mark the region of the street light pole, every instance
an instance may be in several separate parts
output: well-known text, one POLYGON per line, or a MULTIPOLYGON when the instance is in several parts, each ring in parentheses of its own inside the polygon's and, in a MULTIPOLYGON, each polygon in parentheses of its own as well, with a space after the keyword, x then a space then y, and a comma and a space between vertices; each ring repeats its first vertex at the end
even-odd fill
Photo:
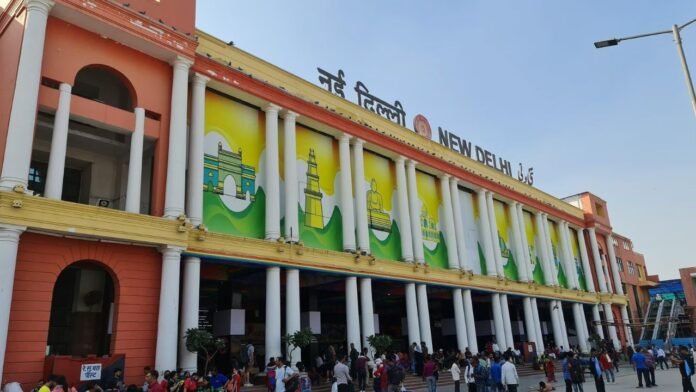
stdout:
POLYGON ((694 89, 687 62, 684 52, 681 40, 680 29, 676 24, 672 26, 672 31, 675 42, 677 47, 678 53, 680 57, 682 67, 685 77, 688 89, 690 94, 693 112, 696 116, 696 93, 694 89))
POLYGON ((616 38, 608 40, 595 42, 594 45, 597 49, 618 45, 619 42, 629 40, 664 34, 672 34, 679 54, 681 63, 691 100, 694 115, 696 116, 696 95, 687 62, 685 57, 680 34, 681 30, 682 30, 696 21, 696 19, 694 19, 680 26, 676 25, 673 25, 671 30, 668 30, 651 33, 643 34, 621 38, 616 38))

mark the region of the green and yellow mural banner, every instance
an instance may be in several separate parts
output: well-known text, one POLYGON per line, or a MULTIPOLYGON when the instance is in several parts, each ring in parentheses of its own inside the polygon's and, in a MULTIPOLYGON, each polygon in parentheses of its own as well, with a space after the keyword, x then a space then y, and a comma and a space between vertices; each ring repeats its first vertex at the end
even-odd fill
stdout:
POLYGON ((587 292, 587 283, 584 274, 582 266, 582 261, 579 252, 579 246, 584 246, 584 243, 580 243, 577 231, 573 229, 570 229, 571 245, 572 251, 572 255, 574 263, 577 273, 580 289, 587 292))
POLYGON ((372 152, 364 151, 364 166, 366 195, 355 195, 355 197, 366 197, 370 243, 370 250, 375 257, 392 260, 402 260, 400 231, 396 221, 396 180, 394 163, 389 159, 372 152))
POLYGON ((436 268, 448 268, 447 248, 441 226, 442 198, 438 181, 434 176, 418 171, 417 170, 416 175, 417 192, 420 203, 420 226, 423 240, 424 254, 425 262, 430 266, 436 268))
MULTIPOLYGON (((298 206, 293 207, 298 209, 298 218, 300 238, 307 247, 338 251, 342 251, 342 217, 340 212, 337 188, 339 184, 339 173, 340 167, 337 142, 333 137, 310 129, 297 123, 296 128, 296 176, 298 183, 293 185, 293 189, 288 189, 284 176, 285 171, 284 162, 284 129, 280 126, 279 139, 281 187, 285 191, 297 193, 298 206)), ((287 237, 291 233, 284 233, 284 223, 281 227, 283 235, 287 237)))
POLYGON ((502 202, 494 199, 494 209, 499 241, 496 247, 494 243, 494 248, 499 251, 503 259, 503 271, 506 278, 516 281, 519 280, 519 276, 517 266, 517 262, 511 248, 513 231, 509 218, 507 206, 502 202))
POLYGON ((523 214, 525 233, 529 248, 528 250, 530 258, 532 275, 533 279, 537 284, 544 285, 545 282, 541 257, 541 237, 538 228, 536 228, 534 218, 531 212, 524 211, 523 214))
POLYGON ((465 256, 469 262, 469 267, 476 275, 486 275, 487 271, 486 265, 485 254, 483 250, 483 243, 482 238, 479 232, 480 224, 480 216, 476 199, 477 195, 475 193, 462 190, 459 190, 460 200, 460 205, 462 213, 462 219, 464 227, 465 244, 467 244, 467 253, 465 256), (472 246, 468 244, 476 244, 476 248, 472 246))
POLYGON ((557 278, 560 286, 568 289, 568 284, 566 276, 561 260, 561 251, 559 238, 558 227, 553 221, 548 220, 548 224, 550 233, 552 249, 553 261, 555 266, 558 273, 557 278))
POLYGON ((262 164, 265 147, 265 116, 263 112, 254 107, 243 104, 209 90, 206 93, 205 120, 203 200, 203 221, 210 231, 239 236, 255 238, 265 238, 265 194, 262 186, 264 175, 262 164))

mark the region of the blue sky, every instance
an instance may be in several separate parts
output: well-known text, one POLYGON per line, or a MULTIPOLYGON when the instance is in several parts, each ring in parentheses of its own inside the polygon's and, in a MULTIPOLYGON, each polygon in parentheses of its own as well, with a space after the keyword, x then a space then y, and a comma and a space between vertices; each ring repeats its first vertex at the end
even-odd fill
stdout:
MULTIPOLYGON (((674 42, 668 35, 623 42, 617 47, 596 50, 593 41, 668 29, 696 17, 696 2, 631 0, 562 2, 549 0, 527 1, 333 1, 327 0, 285 1, 278 0, 254 1, 197 0, 197 27, 316 84, 318 67, 334 72, 340 68, 346 73, 348 99, 355 100, 352 86, 359 79, 376 95, 388 101, 400 100, 406 110, 408 127, 414 114, 424 114, 434 128, 440 126, 513 162, 535 167, 535 186, 559 198, 589 190, 606 200, 615 231, 633 239, 636 250, 645 254, 648 271, 665 279, 678 277, 678 268, 696 265, 692 237, 696 211, 696 124, 674 42)), ((682 32, 684 48, 696 75, 696 23, 682 32)))

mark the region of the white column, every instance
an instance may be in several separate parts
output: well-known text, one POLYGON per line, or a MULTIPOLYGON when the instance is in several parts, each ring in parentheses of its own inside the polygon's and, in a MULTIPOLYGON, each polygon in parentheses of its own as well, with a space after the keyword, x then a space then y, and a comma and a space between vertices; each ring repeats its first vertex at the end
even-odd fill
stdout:
POLYGON ((558 300, 557 303, 559 307, 559 319, 561 330, 561 334, 563 338, 564 344, 565 349, 569 349, 570 347, 568 335, 568 330, 567 326, 565 322, 565 318, 563 310, 563 305, 562 301, 558 300))
POLYGON ((468 342, 467 330, 466 326, 462 293, 462 289, 456 287, 452 292, 454 311, 455 327, 456 331, 457 345, 460 352, 464 352, 469 345, 468 342))
POLYGON ((409 212, 409 207, 406 176, 405 165, 405 158, 400 156, 395 160, 396 174, 397 197, 398 217, 398 222, 400 233, 402 256, 403 261, 413 262, 414 258, 413 253, 413 249, 411 224, 411 220, 409 212))
POLYGON ((188 217, 194 227, 202 224, 203 208, 204 142, 205 114, 205 101, 206 85, 210 79, 198 73, 194 73, 192 81, 191 106, 191 122, 189 140, 189 148, 186 204, 188 217))
POLYGON ((171 64, 173 68, 173 78, 171 99, 168 157, 167 166, 167 177, 165 198, 164 217, 174 219, 183 214, 185 205, 185 190, 187 139, 188 74, 192 61, 178 56, 171 64))
POLYGON ((530 297, 523 297, 524 323, 527 341, 535 343, 538 351, 540 348, 540 344, 538 341, 538 335, 535 329, 536 327, 534 322, 534 318, 532 308, 532 302, 530 297))
POLYGON ((496 270, 499 277, 504 277, 503 263, 502 258, 500 247, 500 241, 495 212, 494 204, 493 193, 489 191, 486 195, 487 199, 488 216, 490 223, 489 225, 491 233, 491 242, 494 256, 496 264, 496 270))
POLYGON ((440 187, 442 198, 445 235, 445 239, 447 247, 448 265, 449 269, 460 269, 457 245, 457 239, 455 229, 455 225, 453 217, 453 212, 450 185, 450 176, 447 174, 440 176, 440 187))
POLYGON ((352 342, 359 352, 361 349, 360 322, 358 299, 357 277, 346 277, 345 283, 346 295, 346 316, 347 338, 347 347, 349 347, 352 342))
POLYGON ((483 243, 484 253, 486 265, 487 273, 488 276, 498 276, 495 255, 491 237, 490 222, 488 216, 488 210, 486 196, 487 191, 480 189, 477 193, 477 205, 479 212, 479 233, 483 243))
POLYGON ((592 305, 593 324, 595 327, 595 332, 601 339, 605 339, 604 334, 602 326, 601 319, 599 311, 599 304, 592 305))
POLYGON ((588 292, 592 293, 596 292, 595 284, 589 262, 589 258, 587 252, 584 234, 584 230, 580 229, 577 231, 578 241, 578 245, 585 279, 588 292))
POLYGON ((558 312, 560 308, 556 300, 550 300, 550 310, 551 318, 554 340, 555 345, 561 347, 559 346, 564 346, 564 349, 568 349, 562 336, 561 327, 558 312))
POLYGON ((409 344, 410 345, 414 342, 420 345, 421 337, 418 316, 418 310, 416 288, 415 283, 407 283, 405 286, 406 314, 407 318, 407 324, 409 344))
POLYGON ((612 304, 606 303, 602 305, 604 305, 605 317, 607 321, 608 325, 609 338, 611 339, 614 345, 617 350, 621 347, 618 337, 616 328, 615 321, 611 307, 612 304))
POLYGON ((461 207, 460 196, 458 186, 458 180, 454 177, 450 177, 450 187, 452 210, 454 218, 454 223, 455 229, 457 250, 459 261, 459 267, 464 270, 471 270, 465 255, 466 255, 466 249, 464 229, 463 218, 461 207))
POLYGON ((369 230, 367 216, 367 211, 365 181, 363 151, 363 147, 364 141, 358 139, 354 139, 353 144, 353 154, 354 172, 353 174, 355 194, 355 208, 357 239, 357 250, 370 254, 369 230))
POLYGON ((573 303, 572 306, 575 328, 579 347, 582 353, 588 353, 589 351, 587 339, 583 325, 586 322, 579 303, 573 303))
MULTIPOLYGON (((135 118, 135 124, 134 131, 131 135, 131 139, 128 169, 128 175, 126 195, 125 211, 133 213, 140 213, 142 170, 143 147, 144 139, 144 128, 145 110, 142 108, 134 108, 135 118)), ((202 184, 202 170, 200 175, 201 179, 198 189, 202 199, 202 190, 200 185, 202 184)), ((191 197, 190 187, 186 197, 191 197)), ((189 170, 188 177, 191 178, 191 170, 189 170)))
POLYGON ((353 205, 353 189, 351 177, 350 146, 350 136, 342 133, 339 139, 340 180, 341 186, 341 193, 340 195, 342 223, 342 230, 343 250, 351 252, 356 250, 355 225, 355 217, 353 205))
POLYGON ((525 254, 529 252, 524 251, 522 238, 523 234, 520 228, 520 219, 517 208, 518 204, 517 202, 512 202, 508 207, 512 229, 512 239, 516 265, 519 275, 519 280, 524 282, 529 280, 528 272, 525 254))
POLYGON ((538 251, 540 252, 541 260, 541 265, 545 283, 548 286, 553 286, 553 279, 549 265, 550 258, 546 246, 546 234, 544 228, 545 227, 543 213, 537 212, 534 217, 535 219, 535 224, 537 231, 537 236, 539 237, 538 244, 538 251))
POLYGON ((270 358, 277 358, 281 353, 281 296, 280 271, 280 267, 268 267, 266 270, 266 303, 265 326, 265 363, 269 362, 270 358))
POLYGON ((374 321, 374 311, 372 293, 371 278, 360 278, 360 299, 361 301, 360 306, 361 314, 362 340, 362 346, 363 348, 367 347, 370 351, 370 358, 372 358, 374 353, 368 342, 368 337, 375 334, 374 321))
POLYGON ((514 340, 511 327, 511 321, 508 301, 507 294, 500 294, 501 309, 506 340, 507 347, 501 349, 505 350, 509 347, 514 348, 514 340))
POLYGON ((4 360, 7 346, 7 341, 14 280, 17 258, 18 245, 21 233, 27 228, 8 225, 0 225, 0 261, 0 295, 0 380, 5 380, 3 373, 4 360))
POLYGON ((627 340, 626 344, 629 345, 633 346, 635 342, 634 341, 631 327, 630 326, 630 320, 628 316, 627 307, 626 305, 622 305, 620 308, 621 316, 624 326, 626 339, 627 340))
POLYGON ((285 238, 293 242, 298 242, 300 238, 298 215, 298 199, 296 145, 296 122, 297 114, 288 110, 283 116, 284 120, 284 170, 285 192, 285 221, 284 219, 285 238))
POLYGON ((420 219, 420 200, 418 195, 416 175, 416 162, 410 159, 407 164, 407 170, 408 196, 409 205, 413 246, 414 262, 421 264, 425 262, 424 257, 423 242, 420 219))
POLYGON ((60 200, 62 195, 62 191, 67 144, 70 114, 71 90, 72 86, 66 83, 61 83, 59 87, 59 95, 58 106, 55 114, 51 146, 44 193, 45 197, 53 199, 60 200))
POLYGON ((178 367, 188 371, 195 371, 197 368, 197 354, 189 352, 186 348, 185 341, 185 334, 188 329, 198 328, 199 324, 199 304, 200 282, 200 268, 201 260, 197 257, 184 257, 183 283, 181 301, 181 316, 179 322, 179 334, 180 338, 179 345, 179 350, 178 367))
POLYGON ((9 121, 2 168, 2 173, 0 177, 0 190, 7 191, 19 185, 26 189, 28 180, 31 158, 39 89, 46 28, 48 15, 55 2, 51 0, 25 0, 27 14, 24 26, 24 30, 9 121))
POLYGON ((610 234, 606 236, 606 240, 608 252, 608 260, 613 278, 616 294, 620 295, 624 295, 624 292, 619 271, 617 265, 616 256, 613 243, 613 236, 610 234))
POLYGON ((538 349, 542 351, 545 349, 545 346, 543 338, 543 332, 538 311, 537 298, 531 298, 532 311, 532 315, 534 320, 535 330, 537 335, 538 343, 538 349))
POLYGON ((156 369, 174 369, 177 361, 177 349, 179 341, 178 328, 180 262, 181 248, 167 246, 161 249, 162 255, 162 264, 159 305, 155 366, 156 369))
POLYGON ((280 179, 279 172, 278 135, 278 114, 280 107, 273 104, 268 104, 265 108, 265 134, 266 138, 265 159, 265 169, 266 173, 265 190, 266 203, 265 220, 265 240, 277 240, 280 236, 280 196, 279 183, 280 179))
POLYGON ((500 298, 500 294, 494 292, 491 296, 491 301, 493 313, 494 329, 494 335, 496 339, 496 342, 501 351, 505 351, 507 347, 506 337, 502 313, 500 298))
POLYGON ((471 289, 463 289, 462 292, 464 310, 466 325, 467 338, 470 350, 473 353, 479 353, 477 342, 477 338, 475 322, 471 293, 471 289))
MULTIPOLYGON (((298 269, 286 269, 286 334, 293 334, 301 329, 300 316, 301 311, 300 304, 300 275, 298 269)), ((287 351, 289 360, 293 366, 296 362, 301 360, 302 356, 302 352, 300 347, 294 347, 288 344, 287 351)))
POLYGON ((427 293, 427 286, 424 284, 417 284, 417 294, 419 315, 420 332, 422 341, 424 341, 432 353, 434 349, 432 342, 429 308, 427 293))
POLYGON ((604 293, 608 292, 607 285, 605 278, 604 271, 602 267, 602 262, 599 251, 596 235, 595 228, 593 227, 588 229, 588 234, 590 241, 591 249, 595 266, 596 274, 600 292, 604 293))
POLYGON ((521 239, 524 258, 520 261, 524 264, 524 268, 526 272, 528 281, 534 281, 533 272, 531 265, 531 257, 529 251, 529 245, 527 237, 525 224, 523 206, 519 203, 516 204, 516 209, 518 216, 518 224, 521 235, 521 239))

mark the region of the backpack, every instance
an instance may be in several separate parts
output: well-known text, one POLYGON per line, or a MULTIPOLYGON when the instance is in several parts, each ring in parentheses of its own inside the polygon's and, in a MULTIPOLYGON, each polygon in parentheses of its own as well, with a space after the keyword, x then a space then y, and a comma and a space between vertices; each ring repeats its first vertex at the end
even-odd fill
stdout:
POLYGON ((267 371, 267 383, 268 391, 272 392, 275 391, 276 383, 276 373, 275 368, 274 368, 267 371))
POLYGON ((388 374, 389 382, 392 385, 398 385, 403 381, 404 375, 403 370, 398 366, 393 366, 388 370, 388 374))
POLYGON ((307 375, 301 375, 299 379, 299 384, 300 392, 311 392, 311 381, 307 375))
POLYGON ((479 364, 474 370, 474 379, 477 381, 475 382, 484 383, 489 379, 489 372, 488 367, 479 364))

